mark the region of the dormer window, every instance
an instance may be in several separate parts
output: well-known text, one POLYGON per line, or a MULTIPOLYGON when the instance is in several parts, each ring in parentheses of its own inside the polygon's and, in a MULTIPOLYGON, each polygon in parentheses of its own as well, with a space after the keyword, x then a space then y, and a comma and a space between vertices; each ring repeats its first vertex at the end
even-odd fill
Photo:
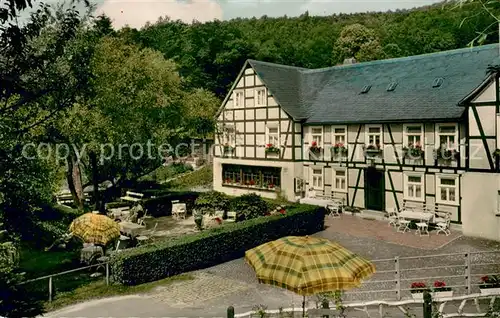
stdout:
POLYGON ((432 87, 435 88, 439 87, 441 86, 443 82, 443 78, 438 78, 434 79, 432 87))
POLYGON ((366 93, 371 89, 371 85, 365 85, 362 89, 361 94, 365 94, 366 93))
POLYGON ((394 91, 397 85, 397 82, 392 82, 388 85, 387 90, 388 91, 394 91))

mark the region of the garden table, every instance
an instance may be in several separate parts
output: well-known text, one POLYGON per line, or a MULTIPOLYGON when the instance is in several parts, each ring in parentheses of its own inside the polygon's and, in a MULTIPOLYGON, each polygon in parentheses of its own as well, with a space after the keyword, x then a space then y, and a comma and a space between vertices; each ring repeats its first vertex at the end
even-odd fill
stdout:
POLYGON ((130 222, 121 222, 119 223, 120 227, 120 231, 126 235, 127 235, 133 238, 134 237, 138 236, 140 231, 146 228, 145 226, 130 222))
POLYGON ((414 211, 406 210, 402 212, 401 211, 400 216, 406 219, 417 220, 421 220, 429 222, 433 217, 434 215, 431 213, 420 212, 414 211))

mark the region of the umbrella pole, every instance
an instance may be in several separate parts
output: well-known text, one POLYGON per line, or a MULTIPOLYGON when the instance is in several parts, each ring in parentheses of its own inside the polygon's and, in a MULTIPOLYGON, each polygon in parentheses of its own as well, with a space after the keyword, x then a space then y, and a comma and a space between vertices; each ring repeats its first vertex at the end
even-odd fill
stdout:
POLYGON ((302 310, 302 317, 305 317, 305 295, 303 295, 302 310))

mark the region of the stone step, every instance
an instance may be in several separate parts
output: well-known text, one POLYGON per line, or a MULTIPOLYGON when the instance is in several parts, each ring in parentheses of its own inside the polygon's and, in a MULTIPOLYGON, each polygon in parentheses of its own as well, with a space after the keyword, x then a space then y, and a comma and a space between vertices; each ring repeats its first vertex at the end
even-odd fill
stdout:
POLYGON ((385 212, 383 211, 369 210, 365 209, 364 211, 363 209, 359 215, 360 217, 365 219, 380 220, 385 220, 385 212))

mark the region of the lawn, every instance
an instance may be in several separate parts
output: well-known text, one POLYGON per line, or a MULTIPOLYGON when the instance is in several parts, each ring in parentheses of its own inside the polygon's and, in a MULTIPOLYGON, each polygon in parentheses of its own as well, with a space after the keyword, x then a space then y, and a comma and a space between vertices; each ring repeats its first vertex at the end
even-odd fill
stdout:
POLYGON ((74 304, 90 300, 110 297, 115 296, 134 294, 142 294, 147 293, 158 287, 167 285, 175 282, 195 279, 192 275, 186 274, 182 274, 177 276, 173 276, 165 279, 149 283, 133 286, 126 286, 118 284, 111 284, 108 286, 102 277, 97 281, 86 284, 71 291, 61 293, 56 296, 52 302, 46 302, 45 307, 46 311, 51 311, 74 304))
MULTIPOLYGON (((125 286, 117 284, 106 285, 104 276, 93 278, 89 276, 93 271, 87 269, 54 277, 52 282, 53 290, 53 302, 48 302, 49 293, 48 290, 48 279, 44 279, 26 284, 28 289, 37 293, 45 303, 46 311, 52 311, 62 307, 89 300, 121 295, 145 293, 159 286, 163 286, 173 282, 194 279, 191 275, 181 275, 150 283, 134 286, 125 286)), ((21 251, 20 270, 26 273, 26 279, 32 279, 83 267, 79 262, 79 251, 56 251, 48 252, 34 249, 24 246, 21 251)))

